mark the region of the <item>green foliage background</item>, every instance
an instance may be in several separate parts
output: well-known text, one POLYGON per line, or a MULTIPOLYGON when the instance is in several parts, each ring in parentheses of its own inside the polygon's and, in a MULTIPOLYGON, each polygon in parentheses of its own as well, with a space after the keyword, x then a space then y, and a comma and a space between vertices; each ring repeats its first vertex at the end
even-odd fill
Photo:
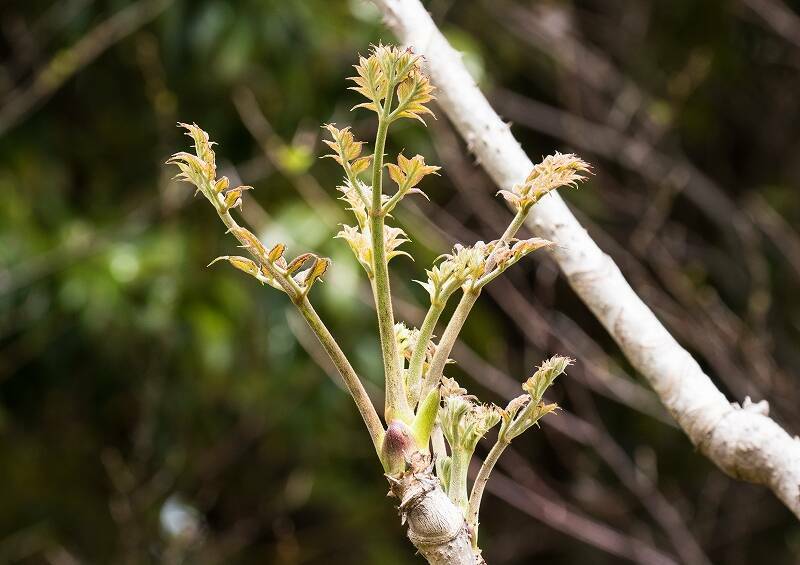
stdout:
MULTIPOLYGON (((330 239, 343 219, 330 206, 339 173, 330 160, 320 160, 319 123, 350 123, 367 140, 375 128, 366 113, 348 114, 356 96, 345 89, 350 66, 372 41, 392 41, 371 6, 356 0, 175 1, 85 65, 74 66, 75 44, 118 10, 158 2, 5 2, 0 16, 3 63, 0 80, 0 172, 0 563, 415 563, 364 430, 350 400, 314 362, 295 334, 308 341, 284 297, 227 268, 203 269, 212 258, 235 249, 206 204, 192 198, 188 187, 170 182, 164 159, 187 144, 174 122, 195 120, 217 140, 222 173, 256 187, 245 207, 266 241, 285 240, 293 250, 313 249, 334 259, 333 271, 312 298, 364 378, 380 387, 379 348, 361 273, 343 241, 330 239), (269 158, 243 123, 234 101, 252 101, 275 131, 269 158), (307 173, 319 181, 327 197, 296 188, 307 173), (200 529, 176 534, 164 526, 177 516, 200 529), (4 121, 21 97, 35 102, 13 122, 4 121)), ((769 386, 719 384, 734 398, 770 398, 776 418, 797 433, 798 269, 795 226, 800 218, 798 151, 800 49, 770 30, 743 2, 480 2, 439 0, 428 6, 484 86, 501 104, 508 89, 600 123, 611 119, 605 108, 623 104, 612 76, 584 59, 578 74, 601 76, 594 86, 573 75, 514 26, 544 6, 567 10, 580 38, 614 62, 626 78, 652 94, 633 116, 661 133, 652 144, 671 155, 685 156, 721 188, 723 204, 705 204, 677 190, 664 203, 662 185, 606 155, 596 155, 553 133, 513 126, 531 156, 575 148, 598 169, 589 187, 566 195, 636 286, 678 336, 716 376, 728 365, 749 374, 749 335, 766 336, 764 367, 781 367, 769 386), (656 238, 675 251, 675 263, 647 263, 657 251, 645 252, 641 270, 626 270, 629 244, 654 206, 669 220, 656 238), (750 220, 754 194, 765 201, 786 233, 773 237, 756 221, 754 244, 744 251, 737 218, 722 205, 730 202, 750 220), (722 344, 707 347, 709 319, 693 333, 680 325, 711 303, 742 318, 716 330, 722 344), (688 287, 671 282, 681 272, 688 287)), ((653 471, 657 484, 714 563, 793 563, 800 558, 800 533, 791 515, 763 489, 729 481, 697 454, 680 431, 574 384, 565 384, 559 403, 586 416, 589 396, 598 409, 595 417, 632 459, 653 471)), ((540 482, 582 512, 675 555, 666 534, 594 450, 546 427, 518 445, 540 482)), ((393 261, 401 301, 424 305, 423 291, 410 284, 435 257, 464 235, 490 239, 494 234, 445 174, 425 187, 435 202, 426 219, 411 208, 397 214, 414 241, 416 262, 393 261)), ((489 563, 613 563, 619 560, 493 498, 488 498, 483 536, 489 563)), ((523 332, 496 299, 487 296, 464 335, 479 356, 521 381, 544 355, 556 352, 577 357, 576 383, 585 383, 580 366, 587 350, 523 332)), ((509 275, 517 288, 532 288, 536 309, 552 322, 554 309, 571 317, 609 356, 606 362, 628 368, 622 356, 543 257, 509 275)), ((431 138, 464 154, 437 108, 438 121, 430 132, 410 123, 396 128, 389 154, 404 149, 447 167, 431 138)), ((495 188, 467 161, 467 183, 488 195, 495 188)), ((488 401, 503 399, 453 369, 452 373, 488 401)), ((629 127, 626 133, 646 142, 654 129, 629 127)))

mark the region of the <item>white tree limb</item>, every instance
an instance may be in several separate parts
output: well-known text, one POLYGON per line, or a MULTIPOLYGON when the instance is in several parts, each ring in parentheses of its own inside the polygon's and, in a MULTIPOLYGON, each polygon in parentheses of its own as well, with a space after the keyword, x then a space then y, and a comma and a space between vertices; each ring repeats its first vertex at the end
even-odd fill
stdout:
MULTIPOLYGON (((768 486, 800 519, 800 438, 792 437, 770 418, 766 401, 753 404, 747 397, 741 406, 729 403, 688 352, 680 346, 632 289, 613 260, 598 247, 557 194, 535 205, 527 224, 536 234, 558 243, 554 257, 575 291, 606 328, 635 368, 643 374, 694 445, 721 469, 733 477, 768 486)), ((466 70, 459 55, 448 43, 418 0, 373 0, 383 12, 385 20, 401 41, 425 56, 427 69, 438 90, 437 100, 481 164, 500 188, 508 189, 525 178, 533 166, 506 124, 495 113, 466 70)))

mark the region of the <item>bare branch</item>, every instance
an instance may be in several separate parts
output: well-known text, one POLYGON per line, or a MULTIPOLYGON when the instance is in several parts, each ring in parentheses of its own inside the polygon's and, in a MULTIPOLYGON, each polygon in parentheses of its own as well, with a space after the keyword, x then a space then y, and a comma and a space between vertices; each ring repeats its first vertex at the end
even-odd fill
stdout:
MULTIPOLYGON (((693 443, 719 467, 732 476, 770 487, 795 515, 800 516, 800 440, 793 438, 768 416, 766 402, 753 403, 746 398, 742 406, 729 403, 688 352, 680 346, 631 288, 612 259, 602 251, 578 222, 558 195, 552 195, 537 206, 527 223, 536 234, 558 243, 554 257, 573 288, 606 328, 631 362, 646 378, 693 443)), ((467 72, 459 55, 441 34, 418 0, 374 0, 385 15, 386 22, 404 43, 411 45, 426 58, 426 67, 438 89, 439 103, 500 189, 508 189, 525 177, 533 165, 511 133, 509 126, 500 120, 467 72)))

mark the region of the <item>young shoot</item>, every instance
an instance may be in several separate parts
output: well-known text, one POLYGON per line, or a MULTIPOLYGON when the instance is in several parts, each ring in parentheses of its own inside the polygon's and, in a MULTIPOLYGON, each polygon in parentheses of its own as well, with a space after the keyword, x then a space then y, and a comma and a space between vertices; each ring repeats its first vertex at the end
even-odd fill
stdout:
POLYGON ((207 133, 195 124, 179 124, 193 141, 194 153, 178 152, 167 162, 180 168, 176 178, 191 183, 210 203, 227 229, 247 255, 224 255, 209 263, 226 262, 264 284, 284 292, 302 315, 343 378, 369 432, 373 445, 409 526, 408 536, 430 563, 439 563, 445 544, 452 555, 467 552, 471 563, 482 563, 477 542, 481 498, 492 469, 508 443, 558 407, 543 400, 547 390, 572 361, 558 355, 544 362, 522 386, 524 394, 512 400, 504 409, 480 401, 443 373, 456 340, 484 286, 533 252, 553 245, 541 238, 519 239, 515 237, 534 205, 558 187, 578 185, 590 168, 576 155, 558 153, 544 158, 521 183, 500 192, 515 212, 504 232, 492 241, 456 245, 425 271, 426 279, 420 283, 429 296, 429 307, 419 329, 395 320, 388 267, 392 258, 407 254, 409 239, 401 228, 391 224, 391 214, 408 195, 425 195, 420 186, 440 169, 418 155, 407 157, 402 153, 385 163, 385 146, 391 124, 409 118, 425 124, 424 117, 434 115, 427 105, 434 99, 433 88, 422 68, 422 59, 410 49, 378 44, 356 63, 352 89, 365 99, 352 108, 374 112, 378 128, 371 147, 356 139, 350 127, 324 126, 331 157, 344 171, 337 191, 354 219, 352 225, 343 225, 336 237, 345 240, 365 272, 373 293, 384 373, 385 403, 381 420, 352 365, 309 301, 309 293, 331 267, 330 260, 308 251, 288 259, 286 245, 277 241, 268 245, 234 219, 232 212, 241 207, 247 186, 230 187, 227 177, 217 178, 215 151, 207 133), (470 490, 466 473, 480 438, 499 423, 497 438, 470 490), (460 292, 461 298, 438 341, 433 338, 449 300, 460 292), (391 190, 383 190, 384 169, 393 185, 391 190))

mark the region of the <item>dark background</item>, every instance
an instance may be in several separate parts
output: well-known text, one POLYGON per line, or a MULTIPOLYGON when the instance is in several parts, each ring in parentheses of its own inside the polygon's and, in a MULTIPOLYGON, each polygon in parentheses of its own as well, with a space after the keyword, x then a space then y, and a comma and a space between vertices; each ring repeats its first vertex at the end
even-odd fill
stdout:
MULTIPOLYGON (((335 199, 339 173, 331 160, 321 160, 320 123, 352 123, 359 138, 370 139, 376 126, 367 112, 348 113, 357 96, 346 89, 350 66, 371 42, 393 40, 371 5, 358 1, 4 0, 0 10, 0 563, 71 565, 75 563, 415 563, 368 439, 351 401, 315 362, 319 351, 283 295, 225 267, 204 269, 213 257, 236 250, 209 207, 171 179, 163 160, 188 144, 174 122, 197 121, 218 143, 219 172, 256 188, 244 206, 245 218, 267 242, 286 241, 292 251, 312 249, 333 258, 334 267, 312 298, 373 392, 382 385, 376 330, 365 280, 344 241, 330 239, 346 216, 335 199)), ((581 190, 563 193, 593 237, 617 261, 634 287, 733 401, 769 399, 772 416, 792 433, 800 431, 798 380, 800 331, 800 197, 800 5, 779 0, 704 1, 598 0, 575 1, 437 0, 426 4, 534 161, 555 150, 579 152, 597 172, 581 190)), ((697 453, 546 257, 539 253, 493 284, 466 328, 450 373, 486 401, 505 402, 543 357, 558 352, 578 361, 551 394, 566 410, 521 439, 504 458, 484 506, 482 545, 491 564, 653 562, 641 552, 652 549, 679 563, 796 563, 800 558, 800 532, 795 518, 765 489, 730 480, 697 453)), ((427 297, 412 280, 455 242, 495 238, 511 217, 438 108, 428 130, 407 121, 392 132, 388 152, 421 153, 444 172, 423 186, 434 202, 405 201, 396 217, 413 241, 415 261, 392 261, 398 316, 418 325, 427 297)))

